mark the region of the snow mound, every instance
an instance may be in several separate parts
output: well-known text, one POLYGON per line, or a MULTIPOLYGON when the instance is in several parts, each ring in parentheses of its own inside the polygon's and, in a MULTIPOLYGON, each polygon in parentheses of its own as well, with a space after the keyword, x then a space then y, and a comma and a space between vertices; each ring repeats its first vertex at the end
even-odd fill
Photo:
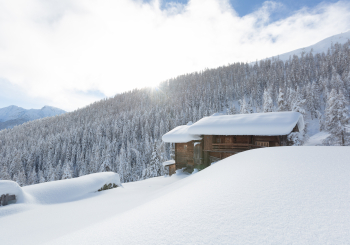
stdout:
POLYGON ((197 173, 164 188, 148 202, 109 219, 77 231, 52 241, 52 244, 347 244, 350 239, 350 207, 349 182, 350 164, 349 147, 275 147, 246 151, 227 158, 197 173))
POLYGON ((188 129, 188 133, 200 135, 270 135, 286 135, 290 133, 297 124, 300 131, 304 129, 304 123, 302 115, 297 112, 271 112, 269 113, 238 114, 234 115, 218 115, 204 118, 195 123, 188 129))
POLYGON ((16 195, 16 201, 19 202, 23 202, 24 198, 23 197, 23 192, 21 188, 16 182, 8 180, 0 180, 0 196, 4 194, 16 195))
POLYGON ((162 136, 162 140, 165 142, 172 143, 185 143, 194 140, 201 140, 202 138, 198 135, 194 134, 190 134, 188 131, 190 127, 193 127, 190 125, 182 125, 184 126, 179 126, 170 131, 162 136))
POLYGON ((95 192, 99 189, 105 184, 113 183, 119 186, 121 186, 119 175, 117 173, 109 172, 105 172, 101 173, 97 173, 83 176, 77 178, 55 181, 22 187, 23 192, 25 193, 28 198, 24 198, 24 202, 28 203, 47 204, 59 203, 77 200, 83 198, 90 193, 95 192))

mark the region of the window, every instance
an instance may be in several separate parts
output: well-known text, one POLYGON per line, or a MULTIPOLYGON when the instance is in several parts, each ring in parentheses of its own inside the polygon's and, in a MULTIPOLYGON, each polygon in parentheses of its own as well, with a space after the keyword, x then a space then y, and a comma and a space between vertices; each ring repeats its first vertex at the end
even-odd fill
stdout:
POLYGON ((269 147, 269 142, 267 141, 256 141, 256 145, 264 147, 269 147))
POLYGON ((225 137, 225 143, 232 143, 232 138, 230 137, 225 137))
POLYGON ((184 145, 184 150, 187 150, 187 145, 184 145))
POLYGON ((216 141, 216 143, 221 143, 221 139, 219 138, 217 138, 216 141))
POLYGON ((198 143, 197 142, 195 146, 194 144, 194 153, 193 157, 195 165, 196 164, 200 164, 202 163, 201 159, 202 161, 202 149, 200 144, 198 143))

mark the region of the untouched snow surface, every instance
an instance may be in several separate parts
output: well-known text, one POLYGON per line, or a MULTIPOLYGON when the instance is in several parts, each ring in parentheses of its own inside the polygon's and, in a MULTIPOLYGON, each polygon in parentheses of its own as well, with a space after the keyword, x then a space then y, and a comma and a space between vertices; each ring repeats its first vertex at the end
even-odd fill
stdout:
MULTIPOLYGON (((347 42, 350 38, 350 31, 347 31, 347 32, 335 35, 327 38, 313 45, 303 48, 298 49, 290 52, 279 55, 278 58, 283 61, 285 61, 289 59, 289 57, 293 57, 293 55, 301 56, 302 52, 309 53, 312 49, 313 51, 313 55, 324 52, 326 54, 332 43, 334 44, 337 43, 343 44, 347 42)), ((277 57, 278 56, 274 57, 277 58, 277 57)))
POLYGON ((0 180, 0 196, 4 194, 16 195, 17 202, 23 202, 24 198, 23 197, 23 193, 22 189, 16 182, 8 180, 0 180))
POLYGON ((49 205, 35 205, 27 210, 16 211, 18 206, 28 204, 15 204, 0 208, 9 211, 7 215, 0 214, 0 236, 4 244, 41 244, 45 242, 52 244, 347 244, 350 239, 350 164, 349 147, 311 147, 279 147, 259 149, 239 153, 185 178, 184 175, 174 175, 168 178, 159 177, 137 182, 123 184, 124 188, 118 188, 98 193, 93 193, 79 200, 49 205))
MULTIPOLYGON (((17 198, 17 203, 34 204, 49 204, 66 202, 80 199, 98 190, 105 184, 113 183, 121 187, 120 179, 118 173, 108 172, 101 173, 98 173, 87 175, 77 178, 50 182, 34 185, 27 186, 21 188, 15 181, 0 180, 0 195, 5 194, 15 194, 17 198)), ((0 209, 0 218, 2 213, 4 209, 0 209)))
POLYGON ((299 130, 303 130, 304 126, 302 115, 297 112, 271 112, 269 113, 238 114, 234 115, 222 115, 205 117, 195 123, 188 129, 188 133, 192 134, 203 135, 203 134, 208 135, 287 135, 292 131, 296 124, 298 124, 299 130))

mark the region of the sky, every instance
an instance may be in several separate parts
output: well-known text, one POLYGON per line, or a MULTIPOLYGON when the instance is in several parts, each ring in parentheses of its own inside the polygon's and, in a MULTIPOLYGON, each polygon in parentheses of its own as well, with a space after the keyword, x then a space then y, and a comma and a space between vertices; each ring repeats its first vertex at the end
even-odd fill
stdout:
POLYGON ((161 82, 179 75, 238 62, 248 62, 266 58, 311 45, 323 39, 350 30, 350 1, 318 1, 314 0, 296 1, 189 0, 162 1, 158 0, 16 0, 10 1, 0 0, 0 108, 12 105, 36 109, 48 105, 71 111, 85 106, 97 100, 136 88, 155 86, 161 82))

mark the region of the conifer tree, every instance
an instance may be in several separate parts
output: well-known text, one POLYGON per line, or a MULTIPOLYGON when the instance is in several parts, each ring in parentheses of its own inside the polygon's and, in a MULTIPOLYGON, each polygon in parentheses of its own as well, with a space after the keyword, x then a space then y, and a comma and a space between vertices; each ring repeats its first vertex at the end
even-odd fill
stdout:
POLYGON ((47 181, 46 180, 43 174, 43 171, 41 170, 39 170, 38 179, 39 179, 39 183, 43 183, 47 181))
POLYGON ((62 178, 62 180, 66 179, 70 179, 74 176, 72 176, 72 172, 69 161, 66 161, 63 167, 63 172, 61 180, 62 178))
POLYGON ((350 120, 348 115, 347 102, 341 91, 338 95, 335 89, 332 89, 331 93, 330 93, 325 114, 325 128, 332 134, 327 138, 325 139, 324 143, 330 145, 340 145, 345 146, 348 136, 346 131, 347 129, 347 125, 350 120))
POLYGON ((264 113, 268 112, 272 112, 273 110, 273 103, 270 93, 268 89, 265 89, 264 92, 264 100, 263 111, 264 113))
POLYGON ((11 180, 11 176, 9 175, 7 166, 4 164, 1 166, 0 164, 1 169, 0 167, 0 180, 11 180))
POLYGON ((244 97, 242 102, 241 100, 241 105, 240 114, 248 114, 250 113, 250 109, 248 105, 248 103, 247 103, 245 98, 244 97))
POLYGON ((15 181, 22 187, 26 185, 27 181, 26 174, 25 176, 24 169, 23 169, 19 171, 16 175, 15 181))
POLYGON ((34 167, 28 176, 27 180, 27 184, 30 185, 37 184, 38 182, 37 174, 35 170, 35 169, 34 167))
POLYGON ((278 103, 278 110, 276 111, 287 111, 286 105, 285 103, 284 94, 281 87, 280 89, 279 87, 278 103))

